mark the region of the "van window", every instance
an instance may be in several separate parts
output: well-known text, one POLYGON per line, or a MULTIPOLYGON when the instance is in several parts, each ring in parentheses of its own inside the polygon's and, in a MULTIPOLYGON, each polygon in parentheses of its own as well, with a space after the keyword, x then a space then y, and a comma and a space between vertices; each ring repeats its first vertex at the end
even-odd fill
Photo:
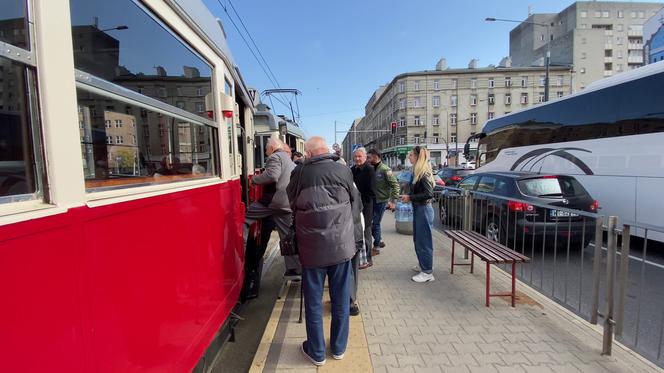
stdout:
POLYGON ((526 195, 538 197, 554 196, 559 196, 566 197, 584 195, 589 194, 575 178, 558 176, 559 177, 535 178, 520 180, 518 181, 519 189, 526 195))

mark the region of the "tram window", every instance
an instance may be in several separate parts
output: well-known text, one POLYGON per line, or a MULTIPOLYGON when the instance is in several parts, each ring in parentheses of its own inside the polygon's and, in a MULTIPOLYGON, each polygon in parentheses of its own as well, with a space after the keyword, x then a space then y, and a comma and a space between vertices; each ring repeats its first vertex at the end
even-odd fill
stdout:
POLYGON ((30 49, 29 36, 26 16, 27 12, 25 0, 3 0, 0 16, 0 41, 28 50, 30 49))
POLYGON ((0 57, 0 120, 0 203, 12 202, 39 198, 40 192, 40 186, 41 168, 38 164, 41 156, 35 152, 34 139, 39 139, 38 117, 32 113, 36 91, 34 84, 34 71, 21 63, 0 57))
POLYGON ((200 116, 207 118, 207 113, 195 104, 212 91, 212 68, 210 64, 189 47, 165 25, 132 0, 70 0, 75 67, 97 77, 174 106, 177 105, 183 109, 200 116))
POLYGON ((92 93, 78 88, 79 121, 83 123, 81 130, 81 152, 83 160, 87 191, 94 191, 112 188, 147 185, 214 176, 220 174, 216 157, 218 150, 216 143, 217 129, 212 127, 134 105, 129 105, 111 98, 92 93), (106 125, 107 121, 134 124, 120 127, 106 125), (104 109, 109 107, 124 108, 121 112, 104 109))

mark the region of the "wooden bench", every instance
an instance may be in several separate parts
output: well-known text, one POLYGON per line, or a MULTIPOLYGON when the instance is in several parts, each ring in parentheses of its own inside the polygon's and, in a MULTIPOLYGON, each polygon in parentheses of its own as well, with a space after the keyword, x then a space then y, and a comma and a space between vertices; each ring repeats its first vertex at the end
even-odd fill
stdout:
POLYGON ((451 273, 454 274, 454 266, 459 266, 470 265, 470 273, 473 273, 474 263, 474 256, 476 255, 486 263, 486 306, 489 307, 489 299, 493 296, 511 296, 511 306, 515 308, 516 282, 516 264, 521 263, 530 262, 529 258, 510 249, 501 244, 491 240, 476 232, 464 230, 445 230, 444 232, 452 241, 451 273), (502 293, 490 294, 490 264, 511 263, 512 287, 510 293, 502 293), (455 263, 455 244, 457 242, 471 252, 471 259, 470 263, 455 263))

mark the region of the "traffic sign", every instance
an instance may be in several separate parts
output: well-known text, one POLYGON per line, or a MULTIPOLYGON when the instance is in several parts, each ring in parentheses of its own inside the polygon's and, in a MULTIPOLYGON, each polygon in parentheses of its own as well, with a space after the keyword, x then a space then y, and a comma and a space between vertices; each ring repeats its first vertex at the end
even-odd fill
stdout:
POLYGON ((363 146, 360 144, 353 144, 352 147, 352 152, 354 152, 361 147, 363 146))

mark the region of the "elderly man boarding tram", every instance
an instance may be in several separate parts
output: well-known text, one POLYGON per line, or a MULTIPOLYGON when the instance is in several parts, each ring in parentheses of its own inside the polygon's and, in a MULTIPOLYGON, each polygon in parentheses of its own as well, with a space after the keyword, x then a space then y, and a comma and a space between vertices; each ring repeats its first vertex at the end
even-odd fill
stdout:
POLYGON ((337 162, 338 157, 330 153, 325 141, 320 137, 312 137, 305 143, 306 161, 294 169, 287 191, 294 215, 296 234, 303 270, 302 277, 305 307, 307 339, 301 345, 302 352, 313 364, 319 366, 326 362, 326 347, 323 329, 323 307, 322 300, 325 280, 327 276, 331 303, 331 315, 330 346, 332 357, 337 360, 343 358, 346 351, 349 332, 349 309, 351 273, 351 258, 357 253, 353 227, 353 205, 358 202, 358 195, 353 184, 353 176, 349 168, 337 162))
MULTIPOLYGON (((273 137, 268 140, 266 148, 267 159, 264 173, 254 177, 250 182, 263 186, 263 193, 260 199, 252 203, 247 210, 245 222, 244 237, 245 242, 247 241, 249 226, 257 220, 272 216, 281 240, 288 234, 292 221, 292 215, 286 191, 290 178, 291 172, 296 167, 284 149, 285 144, 277 138, 273 137)), ((300 274, 301 270, 297 255, 284 257, 286 268, 285 276, 295 276, 300 274)))

